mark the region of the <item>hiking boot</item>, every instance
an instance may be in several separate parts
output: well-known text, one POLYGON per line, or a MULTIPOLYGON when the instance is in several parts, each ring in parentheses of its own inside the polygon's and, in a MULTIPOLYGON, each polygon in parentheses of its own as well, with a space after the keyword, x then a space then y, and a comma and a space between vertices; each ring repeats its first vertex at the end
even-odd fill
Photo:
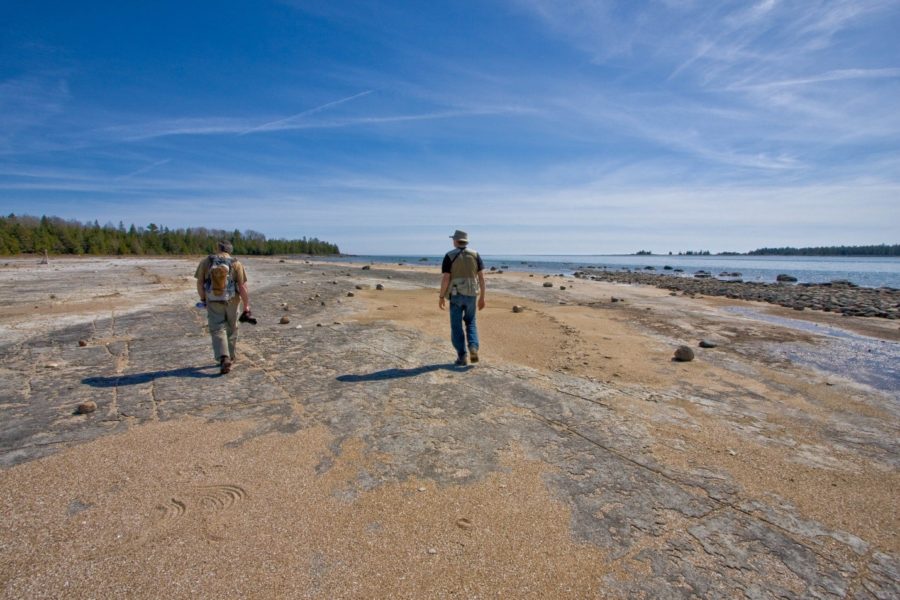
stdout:
POLYGON ((469 349, 469 355, 470 361, 471 363, 475 363, 479 362, 478 349, 470 346, 469 349))
POLYGON ((456 366, 466 366, 467 364, 467 358, 465 354, 461 355, 460 354, 454 364, 456 366))
POLYGON ((230 357, 224 356, 220 360, 220 374, 224 375, 230 372, 232 366, 232 362, 230 357))

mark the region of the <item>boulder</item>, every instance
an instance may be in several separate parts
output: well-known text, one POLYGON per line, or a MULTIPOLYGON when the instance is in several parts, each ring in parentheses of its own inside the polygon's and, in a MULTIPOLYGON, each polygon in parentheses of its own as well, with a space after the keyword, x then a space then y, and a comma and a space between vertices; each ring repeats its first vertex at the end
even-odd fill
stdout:
POLYGON ((790 275, 784 274, 780 274, 776 276, 776 281, 781 282, 796 282, 799 280, 795 277, 790 275))
POLYGON ((370 265, 365 265, 361 267, 361 270, 369 270, 371 269, 370 265))
POLYGON ((378 290, 384 290, 384 285, 379 283, 379 284, 376 285, 375 289, 378 290))
POLYGON ((674 355, 674 359, 679 362, 689 362, 693 360, 695 356, 693 351, 690 347, 686 346, 681 346, 676 349, 674 355))
POLYGON ((525 309, 523 306, 519 305, 514 305, 512 308, 512 312, 515 313, 520 313, 524 311, 525 309))
POLYGON ((281 324, 289 324, 290 322, 290 320, 288 316, 282 316, 279 322, 281 324))
POLYGON ((96 411, 97 407, 96 402, 92 401, 87 401, 81 403, 77 405, 75 413, 78 414, 88 414, 96 411))
POLYGON ((545 282, 543 285, 543 287, 547 288, 551 288, 553 287, 553 283, 549 282, 545 282))

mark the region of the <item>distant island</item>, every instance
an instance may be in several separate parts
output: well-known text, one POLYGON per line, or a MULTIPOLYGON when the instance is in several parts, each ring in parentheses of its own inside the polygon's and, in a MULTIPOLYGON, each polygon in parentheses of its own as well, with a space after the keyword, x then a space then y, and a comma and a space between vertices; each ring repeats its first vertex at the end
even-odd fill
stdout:
POLYGON ((133 224, 126 230, 124 223, 100 225, 96 220, 93 224, 53 217, 18 216, 12 214, 0 218, 0 255, 13 255, 25 253, 41 253, 77 255, 186 255, 207 254, 214 251, 216 242, 223 239, 231 242, 237 255, 271 255, 294 254, 327 255, 339 254, 339 246, 314 238, 286 239, 267 239, 264 234, 250 230, 229 232, 204 228, 170 229, 151 223, 145 227, 137 227, 133 224))
POLYGON ((790 247, 774 248, 762 248, 749 252, 748 255, 808 256, 900 256, 900 244, 889 245, 885 244, 880 245, 858 246, 841 246, 794 248, 790 247))
MULTIPOLYGON (((885 244, 880 245, 852 246, 811 247, 795 248, 791 247, 769 248, 761 248, 746 253, 732 252, 721 252, 714 254, 718 256, 849 256, 863 257, 878 256, 900 256, 900 244, 889 245, 885 244)), ((707 250, 696 251, 667 252, 671 256, 713 256, 711 252, 707 250)), ((648 256, 654 254, 650 251, 640 250, 633 255, 638 256, 648 256)))

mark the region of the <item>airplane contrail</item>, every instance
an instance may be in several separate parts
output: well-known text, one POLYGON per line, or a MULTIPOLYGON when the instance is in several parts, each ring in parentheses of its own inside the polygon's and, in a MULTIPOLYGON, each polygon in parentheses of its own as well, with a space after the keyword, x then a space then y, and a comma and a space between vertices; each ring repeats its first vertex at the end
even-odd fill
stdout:
POLYGON ((282 125, 295 120, 350 101, 371 94, 374 90, 368 90, 315 107, 285 118, 273 121, 242 131, 237 135, 243 135, 254 132, 264 130, 277 130, 282 125))

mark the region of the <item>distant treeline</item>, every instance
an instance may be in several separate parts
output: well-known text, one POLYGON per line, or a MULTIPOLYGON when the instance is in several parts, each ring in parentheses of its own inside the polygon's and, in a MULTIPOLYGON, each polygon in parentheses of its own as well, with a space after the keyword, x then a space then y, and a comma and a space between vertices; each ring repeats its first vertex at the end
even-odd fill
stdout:
POLYGON ((856 246, 812 247, 802 248, 785 247, 781 248, 761 248, 747 253, 751 255, 772 255, 795 256, 900 256, 900 244, 891 245, 881 244, 882 245, 856 246))
POLYGON ((170 229, 151 223, 145 227, 136 227, 133 223, 127 230, 121 221, 117 226, 110 223, 102 226, 96 221, 92 224, 52 217, 17 216, 12 214, 0 218, 0 255, 13 255, 23 253, 39 253, 82 255, 162 255, 207 254, 213 252, 218 240, 229 240, 233 245, 235 254, 248 255, 312 254, 316 255, 339 254, 338 246, 315 238, 291 240, 267 240, 264 234, 250 230, 228 232, 206 228, 170 229))

